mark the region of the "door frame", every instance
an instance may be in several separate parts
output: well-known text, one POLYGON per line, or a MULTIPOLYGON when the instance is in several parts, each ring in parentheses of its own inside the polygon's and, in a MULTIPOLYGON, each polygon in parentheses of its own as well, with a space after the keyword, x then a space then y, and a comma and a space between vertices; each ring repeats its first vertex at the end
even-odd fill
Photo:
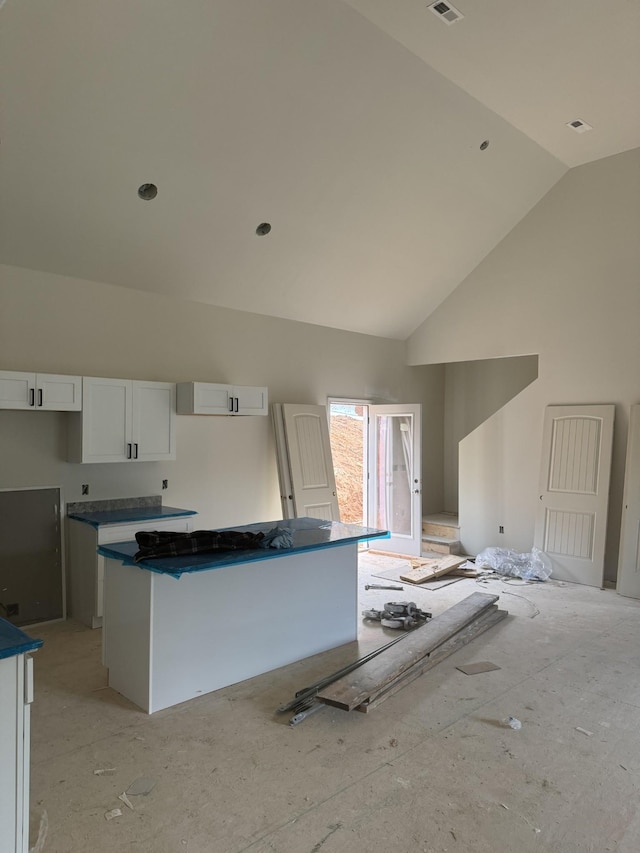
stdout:
POLYGON ((394 533, 389 524, 383 525, 390 530, 390 537, 387 541, 385 550, 396 553, 420 557, 422 552, 422 403, 403 403, 401 404, 376 404, 369 407, 369 449, 368 476, 372 485, 369 490, 369 520, 374 527, 380 526, 374 517, 378 496, 375 480, 376 464, 377 434, 374 422, 378 416, 389 417, 410 417, 413 425, 411 440, 411 470, 407 472, 407 482, 410 516, 410 534, 394 533))

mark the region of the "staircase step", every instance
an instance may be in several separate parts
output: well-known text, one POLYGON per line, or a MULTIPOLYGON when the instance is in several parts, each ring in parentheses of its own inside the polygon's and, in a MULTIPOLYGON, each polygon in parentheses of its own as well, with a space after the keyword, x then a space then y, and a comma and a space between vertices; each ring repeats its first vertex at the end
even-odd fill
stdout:
POLYGON ((451 512, 439 512, 422 517, 422 529, 424 534, 431 536, 436 536, 454 539, 459 539, 459 529, 458 514, 451 512))
POLYGON ((422 551, 458 555, 463 553, 460 540, 453 538, 443 536, 431 535, 422 535, 422 551))
POLYGON ((422 530, 424 534, 431 536, 436 536, 448 538, 458 538, 460 529, 457 525, 432 522, 432 521, 423 520, 422 525, 422 530))

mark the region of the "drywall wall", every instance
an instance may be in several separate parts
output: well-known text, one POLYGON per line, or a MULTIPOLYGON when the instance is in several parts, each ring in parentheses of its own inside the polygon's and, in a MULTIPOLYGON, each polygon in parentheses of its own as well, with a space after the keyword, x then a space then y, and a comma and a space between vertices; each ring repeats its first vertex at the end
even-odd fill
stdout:
POLYGON ((605 571, 609 581, 616 573, 629 405, 640 401, 640 239, 640 148, 571 170, 416 331, 407 344, 410 364, 440 363, 539 353, 539 378, 460 444, 460 507, 463 543, 471 552, 493 543, 528 550, 533 538, 544 407, 551 404, 616 403, 616 419, 605 571), (497 524, 504 523, 505 533, 498 542, 497 524))
POLYGON ((505 358, 449 363, 445 367, 444 442, 444 510, 450 512, 458 512, 458 481, 459 477, 458 446, 460 441, 501 408, 538 377, 538 359, 536 355, 505 358))
MULTIPOLYGON (((404 343, 204 305, 107 285, 0 265, 0 369, 174 381, 197 380, 268 386, 272 402, 326 403, 327 396, 352 397, 380 402, 417 401, 435 413, 425 432, 424 476, 430 482, 430 510, 442 501, 441 465, 443 372, 441 367, 412 369, 406 365, 404 343)), ((164 463, 77 465, 66 462, 67 414, 48 412, 0 411, 0 489, 60 484, 65 501, 82 500, 81 484, 88 483, 90 500, 161 493, 162 479, 169 480, 169 488, 163 493, 164 503, 196 509, 204 526, 216 527, 279 518, 281 514, 271 425, 268 417, 227 418, 179 416, 177 420, 177 461, 164 463)))

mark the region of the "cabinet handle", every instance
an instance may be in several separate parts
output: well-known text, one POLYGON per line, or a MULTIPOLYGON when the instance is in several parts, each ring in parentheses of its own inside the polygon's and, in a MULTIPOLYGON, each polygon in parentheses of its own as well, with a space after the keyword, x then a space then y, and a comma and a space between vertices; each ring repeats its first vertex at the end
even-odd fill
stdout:
POLYGON ((32 407, 36 406, 35 405, 35 389, 31 387, 30 392, 30 400, 29 405, 32 407))
POLYGON ((43 406, 43 390, 39 388, 38 393, 38 406, 41 407, 43 406))
POLYGON ((135 451, 134 455, 134 459, 138 459, 138 443, 135 443, 134 445, 135 451))
POLYGON ((235 412, 238 413, 239 409, 239 399, 237 396, 235 399, 235 412))
POLYGON ((230 412, 233 413, 234 409, 234 398, 235 397, 231 396, 229 398, 229 403, 228 407, 230 412))
POLYGON ((131 443, 127 443, 127 459, 131 459, 132 457, 132 447, 131 443))

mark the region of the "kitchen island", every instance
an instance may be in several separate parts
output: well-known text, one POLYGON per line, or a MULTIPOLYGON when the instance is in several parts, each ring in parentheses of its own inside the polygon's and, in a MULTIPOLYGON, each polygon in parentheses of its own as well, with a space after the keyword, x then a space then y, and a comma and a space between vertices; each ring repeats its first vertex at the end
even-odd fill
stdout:
POLYGON ((206 553, 134 561, 138 546, 135 541, 100 546, 99 552, 105 559, 105 588, 103 634, 103 660, 109 671, 109 685, 149 714, 351 641, 357 638, 357 543, 389 536, 387 531, 311 518, 298 518, 234 527, 235 531, 266 532, 277 526, 291 532, 292 547, 206 553))

